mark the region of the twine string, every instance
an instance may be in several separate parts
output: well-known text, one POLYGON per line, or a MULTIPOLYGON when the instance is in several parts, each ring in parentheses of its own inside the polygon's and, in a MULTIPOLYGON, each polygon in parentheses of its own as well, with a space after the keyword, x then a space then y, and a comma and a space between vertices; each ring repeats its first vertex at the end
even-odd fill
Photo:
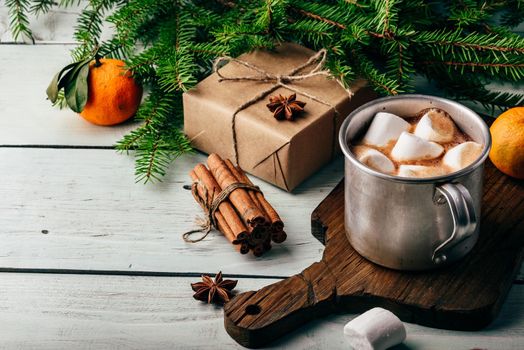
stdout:
MULTIPOLYGON (((264 98, 269 94, 281 87, 302 95, 321 104, 325 105, 333 109, 334 113, 333 124, 334 124, 333 137, 335 141, 336 126, 338 121, 339 113, 334 105, 316 96, 296 88, 289 85, 294 82, 311 78, 317 76, 333 77, 328 70, 323 69, 326 61, 327 53, 327 49, 321 49, 304 63, 296 67, 286 74, 275 74, 268 72, 261 68, 248 62, 227 56, 219 57, 214 63, 213 68, 219 77, 218 81, 253 81, 273 83, 273 85, 239 106, 233 113, 231 121, 234 157, 235 162, 238 166, 239 161, 236 125, 236 117, 239 112, 256 103, 264 98), (252 70, 260 74, 252 75, 230 77, 223 75, 220 70, 222 62, 231 62, 235 62, 252 70), (316 64, 309 72, 302 74, 298 74, 299 72, 316 63, 316 64)), ((341 81, 335 79, 347 92, 350 97, 353 95, 352 91, 344 86, 341 81)), ((333 140, 332 155, 334 154, 335 144, 333 140)))
POLYGON ((195 243, 201 241, 206 238, 212 228, 218 229, 218 225, 215 217, 215 213, 221 203, 228 199, 231 193, 237 189, 242 188, 262 193, 259 187, 245 183, 237 182, 231 184, 225 188, 215 197, 214 192, 208 197, 208 190, 201 181, 197 181, 192 184, 191 189, 192 193, 205 212, 205 217, 203 218, 197 217, 197 222, 198 228, 186 232, 181 236, 187 243, 195 243), (202 233, 204 234, 195 239, 189 237, 196 233, 202 233), (201 185, 203 196, 200 195, 197 187, 201 185))

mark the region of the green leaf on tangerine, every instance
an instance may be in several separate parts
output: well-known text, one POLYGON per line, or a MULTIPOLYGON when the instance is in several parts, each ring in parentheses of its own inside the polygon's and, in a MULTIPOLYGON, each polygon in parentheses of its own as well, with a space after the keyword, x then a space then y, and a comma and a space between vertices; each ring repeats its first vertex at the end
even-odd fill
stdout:
POLYGON ((70 70, 59 80, 58 85, 58 90, 59 90, 66 87, 65 86, 72 80, 77 78, 76 77, 80 69, 91 61, 89 58, 88 60, 80 61, 74 63, 72 69, 70 70))
POLYGON ((58 95, 59 87, 58 87, 60 79, 61 79, 64 72, 70 69, 74 68, 74 66, 78 63, 72 63, 67 65, 57 73, 55 75, 46 90, 46 94, 47 94, 49 100, 53 103, 55 103, 58 97, 58 95))
POLYGON ((82 66, 80 66, 76 69, 71 78, 66 84, 64 88, 66 100, 69 107, 75 112, 80 113, 84 108, 88 98, 88 85, 87 80, 89 72, 89 66, 88 62, 82 66))

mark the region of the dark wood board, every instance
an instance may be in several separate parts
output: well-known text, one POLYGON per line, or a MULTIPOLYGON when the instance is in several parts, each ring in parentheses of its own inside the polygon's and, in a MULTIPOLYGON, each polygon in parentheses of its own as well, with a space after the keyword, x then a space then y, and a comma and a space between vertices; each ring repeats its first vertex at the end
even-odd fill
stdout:
POLYGON ((524 252, 524 181, 513 180, 499 172, 488 160, 486 164, 480 236, 477 245, 463 260, 442 269, 426 272, 400 272, 381 267, 362 258, 350 245, 345 235, 344 224, 344 186, 342 181, 312 213, 312 232, 326 247, 321 261, 313 264, 300 273, 256 291, 239 294, 225 306, 224 313, 226 330, 239 344, 252 348, 260 347, 315 318, 335 312, 363 312, 372 307, 378 306, 391 310, 404 321, 437 328, 460 330, 478 330, 488 325, 496 316, 519 270, 524 252))

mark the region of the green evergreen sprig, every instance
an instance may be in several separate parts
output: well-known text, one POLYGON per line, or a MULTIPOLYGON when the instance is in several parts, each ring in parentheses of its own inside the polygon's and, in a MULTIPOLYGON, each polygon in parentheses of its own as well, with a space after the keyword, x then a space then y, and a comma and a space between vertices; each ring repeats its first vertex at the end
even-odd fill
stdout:
POLYGON ((10 18, 10 25, 13 36, 15 40, 19 39, 23 36, 30 39, 33 43, 35 42, 33 37, 32 32, 29 26, 29 22, 27 14, 31 5, 31 0, 6 0, 5 3, 9 10, 8 14, 10 18))
POLYGON ((191 152, 190 142, 180 129, 182 103, 180 92, 166 93, 156 87, 146 99, 137 113, 135 119, 143 122, 141 126, 131 132, 117 143, 117 149, 122 152, 135 151, 136 161, 136 169, 135 174, 137 182, 147 182, 153 180, 158 180, 165 175, 168 167, 173 160, 185 153, 191 152))
MULTIPOLYGON (((414 79, 417 75, 426 77, 451 98, 473 102, 493 110, 524 104, 524 94, 497 91, 491 83, 521 83, 524 79, 524 37, 511 31, 524 20, 524 0, 446 0, 442 1, 418 0, 90 0, 86 2, 75 0, 6 0, 14 36, 32 37, 27 13, 42 15, 54 8, 85 4, 79 16, 74 35, 79 44, 72 54, 75 62, 86 59, 99 43, 100 54, 124 59, 135 78, 150 88, 149 95, 135 116, 143 124, 119 141, 115 147, 123 152, 133 151, 136 156, 136 180, 145 182, 162 179, 173 159, 191 150, 190 142, 182 133, 182 94, 210 73, 213 59, 224 54, 236 56, 257 48, 272 49, 281 41, 294 41, 316 50, 323 48, 328 50, 327 66, 335 77, 348 87, 357 76, 365 77, 376 91, 384 95, 415 91, 414 79), (105 25, 113 28, 115 33, 108 41, 100 42, 100 36, 105 25)), ((60 90, 55 103, 60 103, 60 90)))

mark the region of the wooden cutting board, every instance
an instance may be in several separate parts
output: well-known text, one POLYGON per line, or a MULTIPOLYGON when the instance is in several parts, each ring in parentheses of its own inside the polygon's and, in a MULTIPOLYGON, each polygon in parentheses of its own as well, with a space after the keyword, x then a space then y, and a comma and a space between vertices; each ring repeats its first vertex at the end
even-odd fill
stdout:
POLYGON ((313 264, 299 274, 270 285, 259 290, 239 294, 225 306, 225 326, 228 333, 240 344, 252 348, 260 347, 313 319, 335 312, 346 312, 359 313, 376 306, 391 310, 404 321, 439 328, 461 330, 478 330, 489 324, 496 316, 520 267, 524 251, 524 181, 513 180, 499 172, 488 160, 486 167, 480 236, 477 245, 465 259, 443 269, 427 272, 400 272, 381 267, 364 259, 350 246, 344 232, 344 186, 342 181, 312 213, 312 234, 326 246, 321 261, 313 264))

